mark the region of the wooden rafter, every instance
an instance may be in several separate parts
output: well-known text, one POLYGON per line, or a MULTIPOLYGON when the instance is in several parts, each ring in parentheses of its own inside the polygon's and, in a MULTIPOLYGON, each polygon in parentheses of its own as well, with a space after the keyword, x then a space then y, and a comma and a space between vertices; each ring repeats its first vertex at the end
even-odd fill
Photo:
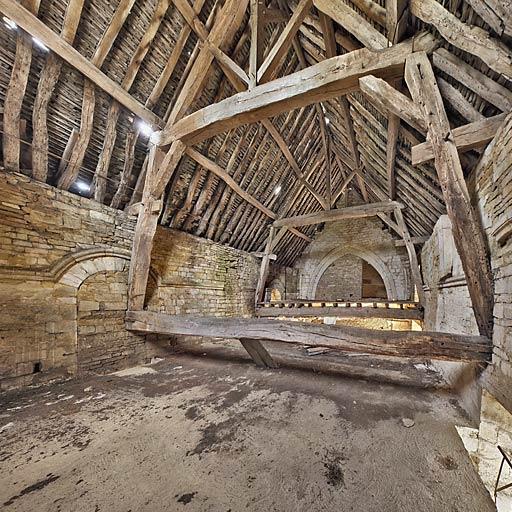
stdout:
MULTIPOLYGON (((27 33, 19 32, 16 39, 16 53, 11 75, 4 102, 3 123, 3 157, 5 169, 11 171, 20 171, 20 129, 22 102, 26 91, 32 58, 32 41, 27 33)), ((3 0, 7 7, 15 7, 8 11, 3 9, 4 6, 0 2, 0 10, 13 21, 19 25, 18 21, 12 17, 12 12, 20 11, 34 18, 39 9, 40 0, 23 0, 21 4, 3 0)))

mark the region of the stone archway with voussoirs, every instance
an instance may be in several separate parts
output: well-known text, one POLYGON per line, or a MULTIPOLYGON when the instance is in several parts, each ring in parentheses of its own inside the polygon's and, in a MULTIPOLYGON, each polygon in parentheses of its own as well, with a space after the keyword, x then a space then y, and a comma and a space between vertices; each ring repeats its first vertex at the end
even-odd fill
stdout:
POLYGON ((406 285, 404 290, 401 284, 396 282, 395 276, 391 273, 385 261, 376 254, 366 249, 345 246, 340 248, 335 248, 328 253, 313 270, 311 277, 308 282, 303 291, 305 298, 311 300, 315 298, 317 287, 322 276, 329 267, 337 260, 347 255, 356 256, 364 260, 369 264, 372 265, 382 278, 386 289, 388 300, 407 300, 408 277, 405 271, 403 277, 406 285))

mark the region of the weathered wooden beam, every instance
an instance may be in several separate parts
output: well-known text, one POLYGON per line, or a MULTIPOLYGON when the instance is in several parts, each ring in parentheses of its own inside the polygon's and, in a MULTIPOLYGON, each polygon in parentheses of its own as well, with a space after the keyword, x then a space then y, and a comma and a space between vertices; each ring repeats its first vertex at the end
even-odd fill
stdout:
POLYGON ((360 88, 363 93, 371 103, 375 105, 385 116, 390 112, 394 114, 422 133, 426 132, 427 127, 421 111, 417 105, 410 99, 385 81, 370 75, 359 79, 360 88))
POLYGON ((373 49, 382 49, 387 47, 387 39, 369 22, 348 5, 341 0, 314 0, 314 4, 317 9, 330 17, 353 35, 367 47, 373 49))
POLYGON ((236 80, 243 82, 247 86, 250 80, 244 70, 209 39, 209 33, 207 29, 197 16, 194 10, 187 0, 172 0, 180 13, 208 50, 214 55, 226 74, 228 74, 236 80))
MULTIPOLYGON (((78 175, 83 162, 94 127, 94 113, 96 100, 95 89, 95 84, 90 80, 84 77, 84 86, 80 127, 79 135, 66 165, 59 174, 58 183, 58 187, 68 190, 75 181, 78 175)), ((91 64, 100 70, 133 6, 135 0, 120 0, 115 12, 109 25, 98 43, 91 60, 91 64)))
POLYGON ((271 225, 265 248, 264 255, 261 262, 260 271, 256 287, 255 294, 255 302, 256 304, 263 301, 264 297, 266 280, 267 280, 270 261, 270 256, 272 252, 272 244, 275 233, 275 228, 271 225))
POLYGON ((467 0, 467 1, 479 16, 500 36, 506 35, 512 38, 512 13, 510 7, 510 2, 499 0, 467 0))
POLYGON ((278 367, 268 352, 263 346, 259 340, 241 338, 240 341, 242 345, 251 357, 257 366, 265 368, 276 368, 278 367))
POLYGON ((407 29, 408 23, 408 0, 386 0, 386 27, 388 40, 394 44, 402 40, 407 29))
MULTIPOLYGON (((458 150, 462 152, 467 151, 483 146, 492 140, 508 114, 504 113, 456 128, 452 130, 453 136, 453 141, 458 150)), ((412 165, 418 165, 428 161, 434 159, 434 151, 432 143, 429 140, 423 143, 411 147, 411 153, 412 165)))
POLYGON ((264 0, 250 0, 250 7, 251 11, 250 16, 251 42, 249 58, 249 88, 254 88, 257 84, 258 80, 257 76, 258 70, 263 60, 264 40, 264 33, 263 12, 265 8, 265 4, 264 0))
POLYGON ((484 115, 474 107, 472 103, 465 98, 461 91, 439 76, 437 77, 437 83, 443 98, 446 107, 458 112, 466 121, 471 122, 481 121, 485 119, 484 115))
MULTIPOLYGON (((120 104, 114 101, 110 106, 108 112, 105 133, 103 139, 103 144, 95 171, 91 190, 95 200, 102 203, 104 201, 107 185, 107 180, 108 172, 117 137, 117 125, 120 114, 120 104)), ((146 29, 130 61, 124 77, 121 83, 121 87, 127 91, 129 91, 136 77, 144 59, 148 52, 169 7, 171 0, 158 0, 158 1, 149 24, 146 29)))
POLYGON ((292 227, 305 226, 327 222, 363 217, 374 216, 380 213, 390 212, 403 207, 401 204, 394 201, 385 201, 383 202, 371 203, 339 209, 318 212, 292 217, 280 219, 276 220, 273 225, 276 227, 292 227))
POLYGON ((406 57, 415 51, 431 51, 435 46, 435 38, 428 33, 418 34, 413 40, 408 40, 381 51, 372 51, 365 48, 323 61, 306 69, 258 86, 249 91, 237 94, 218 103, 204 108, 167 127, 164 131, 154 134, 152 141, 159 145, 170 145, 173 140, 181 139, 189 145, 241 125, 258 121, 291 110, 317 102, 345 95, 358 89, 358 78, 370 74, 387 79, 400 78, 403 74, 403 67, 406 57))
POLYGON ((419 303, 424 306, 425 304, 425 296, 423 288, 423 283, 415 248, 411 240, 410 234, 402 213, 401 209, 396 209, 394 213, 397 224, 402 232, 402 236, 408 255, 412 278, 418 297, 419 303))
POLYGON ((224 169, 214 162, 191 147, 186 148, 185 153, 203 167, 214 173, 227 184, 230 188, 247 202, 272 219, 276 219, 277 215, 268 208, 266 207, 250 194, 244 190, 235 182, 231 176, 226 173, 224 169))
MULTIPOLYGON (((62 61, 55 53, 51 52, 47 57, 40 76, 33 108, 33 139, 32 143, 34 148, 32 159, 32 176, 39 181, 46 182, 48 171, 48 137, 47 116, 48 106, 59 78, 62 66, 62 61)), ((84 0, 70 0, 66 9, 60 36, 67 44, 72 44, 74 40, 80 19, 82 10, 84 4, 84 0)))
MULTIPOLYGON (((425 244, 429 239, 431 237, 425 236, 421 236, 423 237, 410 237, 410 239, 411 243, 419 245, 425 244)), ((406 242, 403 240, 395 240, 394 243, 395 246, 405 246, 406 242)))
POLYGON ((512 110, 512 91, 476 69, 444 48, 440 48, 433 52, 432 58, 434 66, 449 75, 482 98, 499 109, 504 112, 508 112, 512 110))
POLYGON ((462 22, 435 0, 410 0, 410 9, 412 14, 426 23, 433 25, 439 32, 444 39, 454 46, 477 57, 493 70, 508 77, 512 77, 512 56, 507 48, 498 40, 491 37, 489 33, 480 27, 466 24, 462 22))
POLYGON ((415 101, 423 111, 428 127, 428 137, 433 146, 436 168, 446 205, 448 215, 451 221, 455 244, 465 273, 476 321, 481 334, 490 336, 492 329, 493 281, 482 228, 472 205, 457 151, 453 136, 431 65, 425 52, 409 56, 406 63, 405 79, 415 101))
POLYGON ((257 317, 267 318, 286 317, 306 318, 311 317, 361 318, 375 318, 401 320, 423 320, 424 316, 423 311, 420 309, 373 307, 338 307, 334 306, 306 307, 297 305, 290 307, 257 307, 255 312, 257 317))
POLYGON ((300 0, 291 17, 286 26, 280 34, 279 38, 271 49, 264 61, 258 70, 257 77, 258 83, 263 83, 269 81, 274 77, 287 54, 290 48, 294 38, 299 28, 312 6, 313 0, 300 0))
MULTIPOLYGON (((356 178, 356 173, 352 171, 351 171, 343 181, 341 185, 337 191, 333 194, 332 201, 332 206, 334 206, 338 200, 345 191, 350 183, 355 176, 356 178)), ((341 170, 342 166, 339 162, 338 165, 341 170)), ((338 155, 335 155, 336 159, 338 159, 338 155)))
POLYGON ((100 70, 35 16, 21 5, 10 0, 0 0, 0 11, 31 35, 35 37, 69 64, 89 79, 110 96, 130 111, 154 127, 163 127, 163 122, 158 116, 146 108, 132 96, 100 70))
POLYGON ((393 200, 396 198, 396 186, 395 167, 397 151, 398 137, 400 126, 400 118, 395 115, 388 115, 387 138, 386 161, 386 170, 388 185, 388 194, 390 199, 393 200))
MULTIPOLYGON (((5 97, 3 113, 3 165, 6 170, 16 172, 20 171, 20 156, 21 142, 20 125, 22 104, 26 89, 32 60, 32 41, 28 34, 21 31, 16 36, 16 52, 9 82, 5 97)), ((40 0, 23 0, 21 4, 8 0, 8 5, 14 4, 17 9, 22 10, 31 16, 39 11, 40 0)), ((11 15, 2 10, 2 6, 0 3, 0 10, 18 24, 17 20, 13 19, 11 15)))
POLYGON ((488 338, 481 336, 470 336, 422 331, 390 331, 367 329, 345 326, 328 326, 270 319, 232 318, 167 315, 143 311, 127 311, 126 316, 126 329, 137 332, 226 338, 266 340, 303 345, 311 345, 330 348, 335 350, 402 357, 424 358, 460 361, 474 361, 483 362, 491 359, 492 345, 488 338))
POLYGON ((150 154, 146 176, 146 181, 134 236, 128 280, 128 309, 133 310, 143 310, 151 261, 151 256, 154 236, 156 232, 158 221, 162 206, 162 201, 151 194, 152 187, 151 182, 155 177, 156 171, 161 164, 163 156, 162 152, 154 145, 150 149, 150 154))

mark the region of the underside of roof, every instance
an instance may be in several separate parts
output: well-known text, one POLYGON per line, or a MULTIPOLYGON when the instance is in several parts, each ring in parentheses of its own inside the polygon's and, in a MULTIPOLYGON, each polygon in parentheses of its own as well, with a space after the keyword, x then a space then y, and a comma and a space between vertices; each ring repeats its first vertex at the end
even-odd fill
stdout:
MULTIPOLYGON (((273 219, 324 210, 321 198, 338 199, 349 183, 368 202, 392 198, 404 204, 403 215, 412 237, 429 236, 437 219, 446 211, 433 160, 412 166, 411 146, 424 142, 426 136, 404 122, 399 123, 395 157, 391 162, 395 192, 390 191, 389 168, 390 149, 388 123, 390 118, 360 91, 278 115, 269 120, 275 130, 260 121, 233 129, 197 144, 194 149, 219 166, 232 179, 231 183, 187 156, 183 156, 166 189, 160 223, 248 251, 262 251, 273 219), (232 182, 256 200, 263 209, 244 199, 232 186, 232 182)), ((184 2, 165 0, 85 0, 72 46, 84 57, 98 65, 102 72, 165 123, 186 83, 204 44, 182 14, 184 2), (96 54, 122 7, 129 10, 102 62, 96 54)), ((48 107, 48 183, 88 196, 96 175, 106 168, 106 189, 100 200, 120 209, 140 201, 149 147, 147 127, 130 110, 120 107, 118 118, 112 97, 97 86, 91 114, 84 117, 84 106, 92 107, 85 94, 87 79, 72 66, 64 62, 48 107), (74 150, 70 140, 86 130, 89 122, 92 130, 76 179, 66 185, 58 182, 74 150)), ((510 76, 494 71, 478 56, 456 47, 444 32, 410 14, 400 36, 404 40, 426 29, 437 38, 442 58, 432 60, 452 129, 511 109, 512 97, 510 76), (481 83, 495 83, 494 91, 481 83)), ((326 48, 325 18, 312 1, 274 78, 285 76, 332 56, 326 48)), ((505 19, 497 25, 495 4, 507 4, 493 0, 439 1, 440 5, 467 26, 479 27, 511 57, 512 21, 505 19)), ((28 127, 20 132, 25 145, 31 146, 33 131, 33 115, 45 68, 49 66, 51 52, 33 43, 31 66, 20 118, 28 127)), ((259 0, 268 13, 263 26, 263 59, 269 54, 294 13, 305 2, 288 0, 259 0)), ((184 115, 236 94, 236 89, 215 58, 198 95, 184 115)), ((393 41, 385 22, 389 16, 384 0, 333 1, 344 6, 376 34, 393 41)), ((3 105, 11 80, 20 30, 5 19, 0 28, 0 100, 3 105)), ((219 48, 248 74, 251 44, 250 8, 229 43, 219 48)), ((301 227, 303 238, 289 230, 274 249, 280 264, 291 265, 306 247, 318 226, 301 227)), ((68 0, 41 0, 36 16, 58 35, 62 31, 68 0)), ((331 18, 335 39, 335 54, 339 55, 370 45, 347 25, 331 18)), ((202 26, 210 30, 224 2, 218 0, 195 0, 193 7, 202 26)), ((470 173, 484 147, 480 146, 461 156, 465 174, 470 173)), ((31 165, 22 161, 20 170, 31 175, 31 165)), ((391 85, 407 94, 401 79, 391 85)), ((21 2, 27 9, 38 1, 21 2)), ((45 150, 32 145, 32 154, 45 150)))

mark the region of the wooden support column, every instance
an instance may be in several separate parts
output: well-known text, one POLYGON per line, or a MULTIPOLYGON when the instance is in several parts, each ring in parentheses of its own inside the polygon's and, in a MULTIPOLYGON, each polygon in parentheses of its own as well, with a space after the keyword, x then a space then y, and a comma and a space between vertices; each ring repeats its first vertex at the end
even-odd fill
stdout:
POLYGON ((260 268, 260 272, 256 288, 255 299, 256 305, 264 300, 265 285, 268 274, 269 265, 270 261, 270 257, 272 253, 272 242, 274 237, 275 229, 273 226, 271 226, 260 268))
POLYGON ((486 248, 484 234, 472 205, 457 151, 454 139, 430 62, 424 51, 410 56, 406 59, 405 78, 413 98, 423 111, 428 128, 428 136, 434 152, 435 165, 446 205, 448 215, 451 221, 455 244, 465 273, 477 324, 481 334, 490 337, 492 332, 493 286, 492 274, 486 248))
POLYGON ((408 254, 413 282, 417 292, 419 302, 423 307, 425 304, 425 298, 422 279, 414 244, 411 239, 410 234, 400 209, 395 209, 394 213, 397 224, 402 232, 402 237, 408 254))
POLYGON ((251 42, 249 60, 249 90, 257 85, 257 73, 263 59, 264 41, 264 26, 262 17, 265 6, 264 0, 250 0, 250 7, 251 11, 250 18, 251 42))
POLYGON ((163 152, 153 145, 150 150, 146 180, 132 247, 131 263, 128 280, 128 309, 136 311, 144 309, 144 302, 149 274, 153 241, 162 207, 162 201, 152 193, 154 185, 155 176, 163 158, 163 152))
POLYGON ((264 368, 276 368, 278 367, 266 349, 265 349, 260 341, 255 339, 247 339, 241 338, 240 341, 242 345, 249 354, 257 366, 264 368))
MULTIPOLYGON (((16 53, 9 83, 5 96, 3 118, 3 150, 4 166, 7 171, 20 171, 20 119, 23 100, 27 86, 32 58, 32 40, 29 34, 19 29, 16 44, 16 53)), ((39 11, 40 0, 22 0, 21 6, 28 10, 26 11, 35 15, 39 11)))

